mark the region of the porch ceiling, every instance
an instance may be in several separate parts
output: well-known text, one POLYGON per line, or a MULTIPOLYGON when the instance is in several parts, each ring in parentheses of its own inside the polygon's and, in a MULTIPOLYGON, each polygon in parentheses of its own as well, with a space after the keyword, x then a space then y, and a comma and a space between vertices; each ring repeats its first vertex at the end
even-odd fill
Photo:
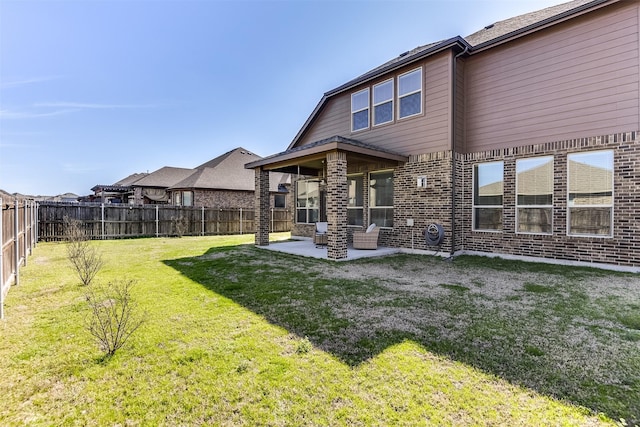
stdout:
POLYGON ((399 163, 408 162, 408 157, 397 153, 355 140, 337 136, 290 149, 286 151, 246 164, 244 168, 251 169, 261 167, 265 170, 287 172, 291 173, 312 174, 316 171, 322 170, 327 153, 334 151, 342 151, 347 153, 347 160, 350 164, 371 162, 372 160, 399 163))

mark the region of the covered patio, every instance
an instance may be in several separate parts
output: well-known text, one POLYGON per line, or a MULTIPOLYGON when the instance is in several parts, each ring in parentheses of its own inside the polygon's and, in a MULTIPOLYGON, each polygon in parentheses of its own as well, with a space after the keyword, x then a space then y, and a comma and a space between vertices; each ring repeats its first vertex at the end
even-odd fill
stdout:
MULTIPOLYGON (((307 239, 291 240, 287 241, 273 242, 269 245, 263 246, 259 246, 260 248, 294 255, 328 260, 328 247, 316 247, 311 239, 307 239)), ((400 248, 380 247, 375 250, 367 250, 355 249, 352 247, 348 247, 347 256, 337 261, 347 261, 365 258, 386 256, 396 254, 402 252, 400 248)))
MULTIPOLYGON (((255 242, 257 246, 269 246, 269 172, 289 173, 299 177, 314 177, 320 179, 323 187, 322 208, 326 211, 327 233, 327 249, 316 249, 326 253, 326 259, 337 260, 348 259, 356 254, 355 249, 348 247, 349 230, 348 219, 348 185, 347 174, 382 169, 394 169, 409 160, 406 156, 365 143, 339 136, 326 139, 296 147, 290 148, 286 151, 246 164, 246 169, 255 169, 256 213, 256 223, 257 229, 255 242)), ((308 220, 302 224, 313 228, 313 221, 308 220)), ((369 222, 366 214, 362 225, 366 227, 369 222)), ((315 217, 314 222, 324 220, 315 217)), ((350 227, 358 230, 358 225, 350 227)))

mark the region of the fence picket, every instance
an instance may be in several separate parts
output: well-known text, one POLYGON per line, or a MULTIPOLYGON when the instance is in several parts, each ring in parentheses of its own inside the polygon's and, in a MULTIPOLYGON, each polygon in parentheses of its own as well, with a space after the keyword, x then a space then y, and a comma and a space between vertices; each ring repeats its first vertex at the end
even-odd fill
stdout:
POLYGON ((32 249, 35 245, 37 240, 34 234, 37 228, 35 224, 37 217, 34 213, 35 202, 28 200, 23 200, 21 204, 19 198, 15 199, 13 205, 5 202, 0 197, 0 319, 4 319, 5 315, 4 304, 5 298, 9 289, 12 284, 19 285, 19 270, 22 265, 26 266, 28 256, 32 254, 32 249))
MULTIPOLYGON (((110 239, 140 237, 153 237, 187 235, 195 236, 255 233, 255 215, 253 209, 239 208, 222 208, 184 207, 165 205, 156 205, 150 210, 148 205, 139 206, 80 203, 71 204, 42 202, 38 206, 38 239, 42 241, 59 240, 64 239, 64 218, 75 219, 82 221, 87 232, 93 239, 110 239)), ((270 232, 285 232, 291 230, 291 213, 285 209, 273 209, 270 232)))

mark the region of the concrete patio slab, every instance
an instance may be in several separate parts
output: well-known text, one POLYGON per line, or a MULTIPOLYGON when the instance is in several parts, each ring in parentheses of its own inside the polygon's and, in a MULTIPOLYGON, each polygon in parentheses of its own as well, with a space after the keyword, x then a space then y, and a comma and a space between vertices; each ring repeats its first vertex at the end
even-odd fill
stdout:
MULTIPOLYGON (((327 247, 316 247, 311 239, 303 239, 299 240, 277 241, 271 243, 267 246, 256 246, 261 249, 270 250, 301 256, 310 257, 321 259, 327 259, 327 247)), ((346 261, 370 257, 378 257, 399 253, 402 251, 398 248, 379 247, 375 250, 361 250, 348 247, 347 256, 348 257, 337 261, 346 261)))

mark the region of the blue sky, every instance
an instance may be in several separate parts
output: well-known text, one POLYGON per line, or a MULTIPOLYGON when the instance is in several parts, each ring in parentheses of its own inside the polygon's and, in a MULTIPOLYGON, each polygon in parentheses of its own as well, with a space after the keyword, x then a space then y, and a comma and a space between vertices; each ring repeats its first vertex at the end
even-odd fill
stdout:
POLYGON ((35 195, 53 195, 69 192, 86 195, 95 184, 111 184, 135 172, 153 171, 164 166, 192 168, 240 145, 263 157, 286 149, 320 99, 322 94, 414 47, 458 35, 465 36, 493 22, 563 2, 559 0, 294 1, 119 0, 105 1, 58 1, 0 0, 0 190, 35 195))

